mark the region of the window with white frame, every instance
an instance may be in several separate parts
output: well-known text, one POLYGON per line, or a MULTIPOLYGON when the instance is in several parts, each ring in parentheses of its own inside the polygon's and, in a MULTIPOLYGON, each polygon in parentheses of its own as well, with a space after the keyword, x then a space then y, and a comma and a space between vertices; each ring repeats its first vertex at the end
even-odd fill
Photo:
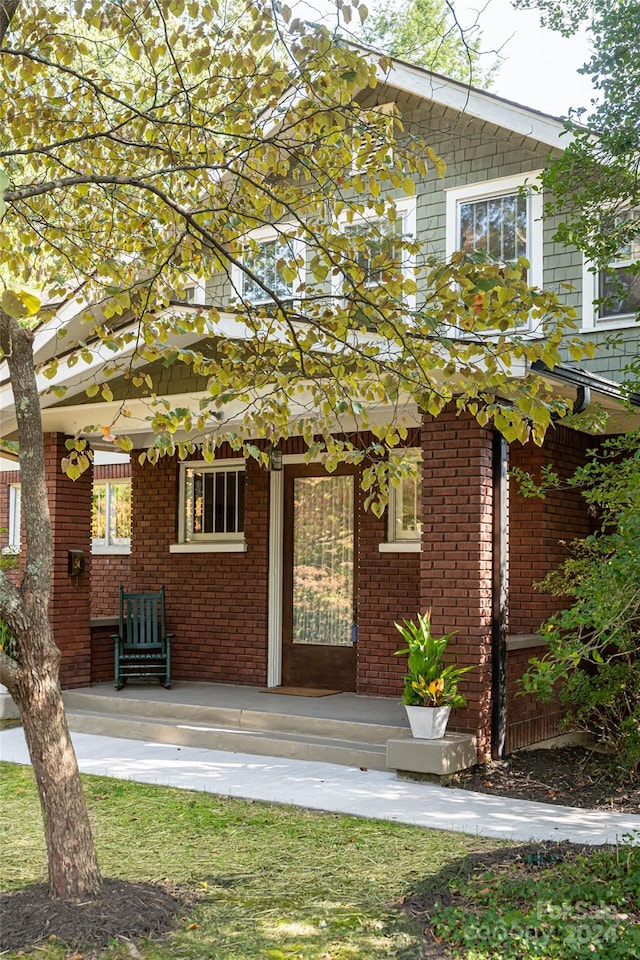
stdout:
MULTIPOLYGON (((380 217, 372 210, 369 215, 357 215, 349 222, 346 217, 341 217, 341 226, 345 235, 352 240, 351 261, 357 272, 362 272, 362 281, 356 284, 358 288, 373 289, 383 284, 385 271, 400 268, 405 277, 409 277, 414 265, 414 256, 396 242, 400 239, 409 240, 415 238, 416 220, 416 198, 410 197, 394 201, 396 220, 380 217)), ((334 279, 334 294, 338 296, 349 295, 357 278, 349 272, 349 278, 338 274, 334 279)), ((406 297, 408 308, 415 308, 415 296, 406 297)))
POLYGON ((527 183, 532 183, 540 174, 536 172, 449 189, 446 196, 447 257, 459 251, 466 253, 483 253, 494 262, 512 262, 523 256, 530 262, 526 280, 533 286, 542 286, 543 256, 542 193, 527 189, 527 183))
POLYGON ((9 484, 8 492, 9 496, 8 533, 7 544, 3 552, 8 553, 19 553, 21 548, 21 487, 19 483, 9 484))
POLYGON ((397 486, 391 485, 389 489, 388 520, 388 539, 389 543, 419 542, 421 537, 421 472, 422 456, 419 448, 407 448, 403 456, 403 462, 407 468, 406 476, 401 477, 397 486))
POLYGON ((273 302, 273 294, 281 301, 291 303, 303 280, 303 270, 299 262, 303 248, 300 240, 292 236, 283 229, 272 227, 266 227, 253 231, 247 239, 242 258, 246 271, 238 266, 233 266, 231 279, 235 294, 245 303, 255 306, 263 306, 273 302))
POLYGON ((92 511, 92 552, 96 554, 103 553, 129 553, 131 544, 131 479, 114 479, 112 480, 95 480, 93 486, 92 511))
MULTIPOLYGON (((627 326, 634 321, 640 307, 640 274, 637 270, 637 265, 640 261, 640 211, 627 216, 639 230, 619 249, 615 258, 610 261, 606 268, 595 270, 589 262, 585 261, 583 273, 583 299, 582 322, 583 329, 602 327, 614 328, 627 326)), ((621 218, 615 218, 618 226, 621 218)))
POLYGON ((191 278, 186 281, 184 289, 184 302, 194 305, 204 304, 206 301, 206 286, 204 280, 200 278, 191 278))
POLYGON ((188 463, 181 465, 181 495, 179 533, 180 543, 239 541, 244 540, 245 471, 244 460, 233 460, 223 464, 188 463))

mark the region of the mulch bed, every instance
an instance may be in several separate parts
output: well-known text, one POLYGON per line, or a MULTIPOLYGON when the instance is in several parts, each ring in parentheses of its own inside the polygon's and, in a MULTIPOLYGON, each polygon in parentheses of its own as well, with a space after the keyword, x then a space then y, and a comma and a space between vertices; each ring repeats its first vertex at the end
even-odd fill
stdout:
POLYGON ((640 779, 636 777, 623 780, 616 771, 611 757, 582 747, 574 746, 551 749, 539 749, 517 752, 504 760, 485 765, 479 765, 459 773, 450 782, 449 786, 495 795, 589 809, 604 809, 614 812, 640 814, 640 779))
POLYGON ((98 900, 76 903, 49 899, 47 884, 39 884, 0 894, 0 951, 28 949, 48 940, 58 940, 68 948, 104 947, 117 938, 129 940, 140 937, 159 936, 171 929, 190 904, 189 899, 178 890, 158 884, 128 882, 114 879, 104 879, 98 900))

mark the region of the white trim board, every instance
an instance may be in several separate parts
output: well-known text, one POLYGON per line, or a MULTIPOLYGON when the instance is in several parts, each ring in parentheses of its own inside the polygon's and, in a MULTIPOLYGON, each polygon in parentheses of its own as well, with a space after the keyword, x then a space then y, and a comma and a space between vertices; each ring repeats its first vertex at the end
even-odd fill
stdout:
POLYGON ((433 102, 461 113, 496 125, 564 151, 572 139, 569 134, 564 134, 564 124, 562 120, 527 107, 473 88, 461 83, 398 60, 393 60, 388 70, 378 69, 378 80, 405 92, 433 102))

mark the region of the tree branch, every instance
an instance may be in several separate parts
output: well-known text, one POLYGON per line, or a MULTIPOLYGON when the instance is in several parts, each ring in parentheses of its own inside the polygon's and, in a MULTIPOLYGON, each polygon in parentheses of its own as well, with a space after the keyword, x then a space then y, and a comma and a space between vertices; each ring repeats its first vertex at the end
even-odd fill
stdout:
POLYGON ((0 0, 0 43, 2 43, 18 6, 20 0, 0 0))
POLYGON ((18 674, 19 669, 15 661, 8 656, 4 651, 0 650, 0 683, 7 687, 10 693, 13 693, 18 674))
POLYGON ((0 570, 0 619, 6 622, 11 629, 10 621, 13 611, 17 610, 21 599, 19 588, 12 582, 3 570, 0 570))

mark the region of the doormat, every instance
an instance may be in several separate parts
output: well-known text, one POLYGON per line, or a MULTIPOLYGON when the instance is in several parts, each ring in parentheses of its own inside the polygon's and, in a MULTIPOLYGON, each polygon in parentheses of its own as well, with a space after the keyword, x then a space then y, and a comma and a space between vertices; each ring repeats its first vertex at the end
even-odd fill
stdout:
POLYGON ((260 692, 270 694, 275 694, 292 696, 311 697, 321 697, 339 694, 341 691, 333 689, 314 688, 310 688, 291 686, 278 686, 280 687, 264 688, 260 692))

